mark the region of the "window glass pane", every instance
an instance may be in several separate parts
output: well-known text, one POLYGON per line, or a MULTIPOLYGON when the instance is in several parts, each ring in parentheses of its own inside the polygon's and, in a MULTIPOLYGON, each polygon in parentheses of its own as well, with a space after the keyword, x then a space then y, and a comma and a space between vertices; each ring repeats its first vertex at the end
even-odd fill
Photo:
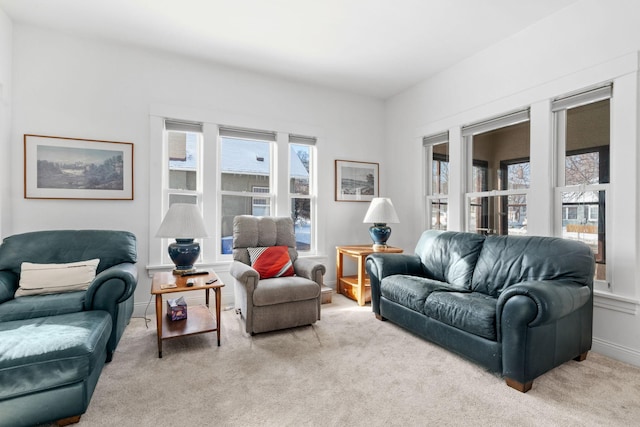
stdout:
POLYGON ((240 191, 251 192, 253 185, 270 189, 270 172, 271 168, 270 151, 270 142, 221 137, 221 189, 224 191, 240 191))
POLYGON ((566 127, 565 185, 586 185, 602 183, 609 183, 609 156, 610 134, 610 122, 609 99, 567 110, 566 127))
POLYGON ((605 228, 605 191, 596 191, 574 192, 568 191, 562 193, 563 220, 562 223, 562 237, 569 239, 578 240, 583 242, 590 246, 594 253, 596 262, 596 275, 595 279, 602 280, 606 280, 605 228))
POLYGON ((447 230, 448 206, 447 199, 437 199, 435 200, 431 200, 430 204, 431 214, 431 228, 438 230, 447 230))
POLYGON ((171 205, 175 203, 196 204, 197 204, 197 196, 195 195, 181 194, 169 194, 169 205, 171 205))
POLYGON ((307 145, 290 144, 290 159, 289 172, 290 194, 306 195, 310 194, 309 182, 310 166, 310 153, 311 147, 307 145))
POLYGON ((221 222, 220 227, 222 240, 221 245, 221 251, 224 255, 232 253, 233 221, 234 217, 238 215, 247 215, 270 216, 270 204, 260 207, 260 215, 254 209, 254 197, 248 196, 222 195, 221 214, 221 222))
POLYGON ((527 234, 527 214, 526 195, 522 194, 502 196, 492 196, 471 198, 469 205, 469 231, 487 235, 491 234, 506 235, 518 235, 527 234))
POLYGON ((299 251, 309 251, 311 243, 311 200, 306 198, 291 198, 291 216, 294 222, 294 228, 296 239, 296 249, 299 251))
POLYGON ((444 143, 442 144, 434 145, 433 148, 432 173, 432 194, 448 194, 449 166, 449 143, 444 143))
POLYGON ((530 182, 530 163, 527 161, 523 162, 514 162, 503 162, 503 170, 506 174, 506 190, 521 189, 525 189, 529 188, 530 182))
POLYGON ((472 141, 473 147, 472 151, 474 170, 477 167, 486 169, 486 176, 478 177, 474 171, 473 191, 505 190, 511 185, 515 188, 528 188, 528 165, 530 154, 530 125, 527 121, 521 123, 474 135, 472 141), (508 165, 513 165, 514 177, 509 176, 508 165), (487 188, 479 188, 480 184, 487 188), (479 178, 483 179, 482 183, 479 178))
POLYGON ((169 189, 197 191, 198 142, 200 134, 191 132, 183 132, 167 131, 168 142, 169 164, 169 189))

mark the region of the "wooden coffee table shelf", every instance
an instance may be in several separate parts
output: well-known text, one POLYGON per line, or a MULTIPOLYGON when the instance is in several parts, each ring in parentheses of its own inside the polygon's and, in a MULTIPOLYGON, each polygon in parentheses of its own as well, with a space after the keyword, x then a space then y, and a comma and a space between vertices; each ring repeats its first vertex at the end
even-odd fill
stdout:
POLYGON ((154 273, 151 289, 151 294, 156 296, 156 313, 158 352, 158 357, 162 359, 162 340, 210 332, 217 332, 217 345, 220 346, 220 321, 221 299, 221 289, 224 285, 213 271, 205 275, 184 277, 176 276, 169 272, 154 273), (172 321, 167 318, 165 304, 163 304, 163 295, 181 292, 199 291, 197 290, 205 290, 205 305, 187 306, 187 319, 172 321), (215 298, 215 315, 209 310, 209 290, 214 290, 215 298), (162 285, 177 284, 175 288, 162 289, 162 285), (193 279, 194 285, 187 288, 187 279, 193 279), (216 279, 213 283, 207 284, 211 279, 216 279))

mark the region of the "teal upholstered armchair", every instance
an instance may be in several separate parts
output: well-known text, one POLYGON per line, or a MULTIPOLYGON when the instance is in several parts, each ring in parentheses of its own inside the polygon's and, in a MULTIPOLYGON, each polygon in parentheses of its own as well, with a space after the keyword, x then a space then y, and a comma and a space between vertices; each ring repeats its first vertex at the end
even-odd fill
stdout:
POLYGON ((103 310, 111 315, 113 328, 107 344, 107 361, 110 361, 133 311, 133 295, 137 282, 137 270, 135 264, 137 260, 136 238, 131 232, 104 230, 57 230, 32 232, 6 237, 0 247, 0 322, 4 322, 57 315, 90 310, 103 310), (53 264, 69 263, 99 258, 95 277, 86 291, 82 291, 14 297, 19 285, 22 263, 53 264))

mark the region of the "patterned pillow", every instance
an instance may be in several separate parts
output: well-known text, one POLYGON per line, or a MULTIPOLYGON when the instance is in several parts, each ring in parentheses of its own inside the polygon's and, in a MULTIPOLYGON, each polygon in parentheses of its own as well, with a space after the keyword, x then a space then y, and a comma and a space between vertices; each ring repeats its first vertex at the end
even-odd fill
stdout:
POLYGON ((275 277, 294 276, 294 270, 289 254, 287 246, 274 246, 270 247, 263 247, 247 248, 250 255, 251 265, 260 275, 260 279, 265 279, 275 277))

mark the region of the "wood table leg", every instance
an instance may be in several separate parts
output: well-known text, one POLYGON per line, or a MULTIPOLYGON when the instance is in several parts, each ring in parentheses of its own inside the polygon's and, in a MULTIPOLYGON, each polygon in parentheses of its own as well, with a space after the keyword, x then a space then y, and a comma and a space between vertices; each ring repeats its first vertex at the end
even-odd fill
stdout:
MULTIPOLYGON (((218 346, 220 346, 221 323, 221 289, 219 288, 214 288, 215 295, 216 301, 216 309, 215 307, 216 315, 216 322, 217 342, 218 346)), ((208 291, 207 293, 207 298, 208 296, 208 291)))
POLYGON ((365 260, 365 256, 361 255, 357 257, 358 261, 358 281, 357 300, 359 306, 364 306, 366 302, 366 283, 365 260))
POLYGON ((156 298, 156 319, 157 333, 158 353, 158 357, 162 359, 162 300, 162 295, 157 293, 156 298))
POLYGON ((341 279, 343 276, 343 255, 340 249, 337 249, 336 268, 336 278, 337 276, 336 285, 336 290, 337 294, 341 294, 342 292, 341 279))

